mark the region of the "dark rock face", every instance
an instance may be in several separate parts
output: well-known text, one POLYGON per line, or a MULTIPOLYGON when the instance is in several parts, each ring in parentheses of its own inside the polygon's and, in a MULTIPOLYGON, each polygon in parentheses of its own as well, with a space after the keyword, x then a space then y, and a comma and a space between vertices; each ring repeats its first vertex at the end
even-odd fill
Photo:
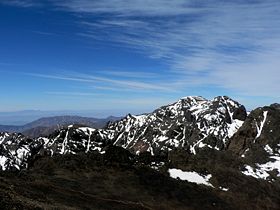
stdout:
POLYGON ((232 152, 243 158, 244 164, 243 173, 254 177, 260 179, 264 179, 273 182, 278 179, 279 181, 280 173, 280 109, 274 105, 254 109, 249 115, 242 126, 235 134, 231 140, 228 148, 228 152, 232 152))
POLYGON ((279 110, 280 108, 280 104, 279 103, 275 103, 270 105, 271 107, 279 110))
POLYGON ((278 149, 280 148, 279 142, 280 132, 280 109, 275 105, 265 107, 256 109, 251 112, 247 118, 242 126, 233 137, 230 142, 228 149, 233 152, 239 154, 243 154, 246 150, 251 148, 255 145, 260 145, 258 146, 264 147, 267 145, 273 149, 273 153, 278 153, 278 149))
POLYGON ((247 114, 246 109, 243 105, 241 106, 237 109, 235 110, 232 117, 234 118, 232 119, 237 119, 243 121, 245 121, 247 117, 247 114))

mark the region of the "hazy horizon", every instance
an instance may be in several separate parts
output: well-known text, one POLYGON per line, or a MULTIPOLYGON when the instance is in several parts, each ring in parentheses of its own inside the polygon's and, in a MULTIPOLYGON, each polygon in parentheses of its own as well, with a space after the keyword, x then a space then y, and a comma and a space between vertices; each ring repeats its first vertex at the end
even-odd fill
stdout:
MULTIPOLYGON (((174 101, 170 102, 172 103, 164 104, 159 105, 161 106, 156 107, 156 106, 141 112, 140 113, 138 109, 135 110, 131 109, 130 110, 125 108, 121 110, 117 108, 110 110, 23 110, 13 111, 1 112, 0 110, 0 125, 23 125, 39 119, 45 117, 68 116, 75 116, 95 118, 103 119, 111 116, 116 117, 124 117, 128 114, 139 115, 149 113, 153 111, 162 106, 164 106, 176 102, 174 101)), ((249 112, 253 110, 253 109, 258 107, 254 107, 251 109, 247 107, 246 108, 248 112, 249 112)), ((264 104, 264 106, 267 105, 271 105, 269 104, 264 104)))

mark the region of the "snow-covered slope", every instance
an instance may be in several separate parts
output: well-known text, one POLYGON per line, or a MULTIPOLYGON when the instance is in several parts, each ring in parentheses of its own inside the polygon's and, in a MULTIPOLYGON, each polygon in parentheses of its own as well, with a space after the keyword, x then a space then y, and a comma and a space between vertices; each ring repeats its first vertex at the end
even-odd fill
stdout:
POLYGON ((37 149, 42 144, 38 144, 30 139, 25 138, 23 135, 14 133, 9 133, 1 132, 0 135, 0 166, 2 170, 11 169, 18 169, 25 168, 29 157, 35 152, 35 154, 38 150, 37 149))
POLYGON ((76 154, 82 152, 98 152, 103 153, 102 149, 110 142, 109 138, 112 138, 112 132, 100 129, 92 129, 94 128, 75 126, 72 125, 56 131, 47 138, 45 137, 40 137, 35 139, 31 139, 27 138, 21 134, 11 133, 0 133, 0 165, 2 170, 11 169, 17 169, 26 168, 28 163, 34 156, 38 154, 43 155, 53 155, 76 154))
POLYGON ((56 154, 75 154, 81 152, 91 152, 95 151, 102 152, 102 150, 110 141, 112 139, 113 133, 109 131, 102 129, 95 129, 87 127, 83 127, 71 125, 63 129, 57 131, 51 135, 47 138, 43 137, 38 138, 37 141, 44 142, 42 151, 47 152, 51 155, 56 154))
POLYGON ((114 144, 125 148, 137 153, 148 151, 156 154, 160 150, 170 150, 175 147, 183 147, 190 150, 194 155, 199 148, 207 147, 219 150, 224 149, 228 143, 228 139, 239 129, 246 117, 246 111, 244 107, 237 102, 227 97, 217 97, 212 100, 208 100, 201 97, 193 97, 189 96, 181 99, 175 103, 162 107, 149 114, 137 116, 128 115, 123 119, 109 125, 108 129, 115 131, 114 144))

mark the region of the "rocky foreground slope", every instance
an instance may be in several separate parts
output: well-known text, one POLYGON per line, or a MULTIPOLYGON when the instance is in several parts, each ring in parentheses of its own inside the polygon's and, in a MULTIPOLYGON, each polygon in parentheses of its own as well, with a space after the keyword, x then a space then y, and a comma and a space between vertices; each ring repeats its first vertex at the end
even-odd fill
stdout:
MULTIPOLYGON (((28 192, 22 189, 18 195, 13 190, 8 193, 20 200, 22 196, 34 206, 53 208, 90 208, 94 203, 82 205, 82 194, 97 199, 102 193, 99 209, 104 209, 107 204, 116 206, 120 205, 120 209, 280 209, 280 104, 274 104, 256 109, 247 114, 245 107, 233 100, 225 96, 219 96, 212 100, 208 100, 201 97, 185 97, 174 103, 160 108, 151 113, 137 116, 129 115, 118 121, 110 123, 103 129, 97 129, 76 125, 68 126, 57 131, 48 136, 30 139, 20 134, 12 133, 0 133, 0 168, 7 171, 16 171, 34 178, 37 184, 30 188, 28 192), (38 188, 44 187, 47 182, 55 188, 45 190, 57 194, 62 190, 62 199, 58 200, 43 193, 40 198, 26 197, 38 188), (64 201, 71 192, 77 195, 77 199, 72 206, 64 201), (99 190, 88 189, 87 193, 78 187, 89 184, 93 187, 99 186, 99 190), (123 191, 120 195, 114 190, 116 186, 128 188, 128 195, 123 191), (167 201, 160 206, 156 206, 157 194, 167 201), (169 186, 165 190, 171 191, 171 195, 160 189, 163 182, 169 186), (113 182, 104 177, 111 173, 116 174, 113 182), (57 206, 47 205, 44 196, 53 201, 57 206), (146 192, 145 196, 136 199, 139 192, 146 192), (44 177, 42 183, 37 183, 37 176, 44 177), (98 184, 102 179, 107 190, 98 184), (181 192, 172 190, 171 186, 179 188, 181 192), (124 174, 125 170, 129 175, 127 180, 124 174), (187 191, 191 199, 187 200, 187 191), (65 183, 67 188, 61 190, 65 183), (57 178, 49 178, 50 174, 57 178), (81 158, 85 163, 79 163, 81 158), (204 205, 197 204, 205 201, 204 205), (157 181, 156 177, 163 177, 157 181), (186 183, 196 183, 190 185, 186 183), (207 192, 204 196, 203 191, 207 192)), ((3 175, 7 185, 3 184, 2 189, 17 184, 3 175)), ((4 203, 13 200, 12 198, 3 198, 4 203)), ((27 179, 23 177, 14 180, 27 179)))

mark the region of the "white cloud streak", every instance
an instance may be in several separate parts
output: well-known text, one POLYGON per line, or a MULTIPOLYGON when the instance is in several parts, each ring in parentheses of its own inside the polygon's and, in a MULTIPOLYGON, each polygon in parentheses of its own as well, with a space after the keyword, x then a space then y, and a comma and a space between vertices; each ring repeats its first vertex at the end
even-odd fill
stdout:
POLYGON ((56 4, 65 10, 92 15, 104 15, 99 20, 90 22, 90 18, 81 22, 87 30, 82 34, 99 39, 109 39, 133 49, 137 50, 148 55, 152 58, 160 59, 169 64, 172 70, 180 75, 179 83, 193 81, 186 86, 213 85, 234 91, 240 94, 272 96, 279 94, 280 86, 279 53, 280 45, 280 2, 276 0, 258 1, 225 1, 211 0, 207 1, 179 0, 170 1, 164 0, 137 0, 133 1, 115 0, 96 1, 82 0, 72 0, 68 1, 57 1, 56 4))
MULTIPOLYGON (((100 1, 88 0, 51 0, 52 4, 59 9, 83 15, 79 23, 83 27, 79 35, 94 39, 114 42, 145 54, 154 59, 167 63, 170 67, 170 74, 176 74, 177 79, 170 82, 166 81, 155 84, 141 80, 137 75, 127 75, 126 79, 119 79, 103 76, 80 75, 79 77, 63 76, 44 76, 50 78, 92 83, 99 82, 116 86, 144 90, 165 91, 205 85, 212 85, 217 87, 224 88, 241 95, 272 96, 278 95, 280 90, 280 64, 279 60, 280 54, 280 0, 243 0, 199 0, 135 0, 131 1, 123 0, 104 0, 100 1)), ((31 6, 36 1, 28 0, 3 1, 19 6, 31 6)), ((113 76, 125 76, 122 71, 113 76)))
POLYGON ((44 92, 49 95, 65 96, 99 96, 102 94, 98 94, 86 92, 71 92, 73 91, 69 92, 55 91, 46 91, 48 92, 44 92))
MULTIPOLYGON (((138 81, 128 80, 118 79, 107 77, 98 76, 94 76, 90 74, 85 74, 74 72, 69 73, 69 72, 66 74, 42 74, 28 73, 24 74, 26 75, 43 78, 68 81, 85 83, 90 85, 101 84, 102 84, 104 89, 109 88, 113 86, 114 89, 119 88, 124 88, 128 90, 135 91, 139 90, 146 91, 153 91, 172 92, 177 91, 171 88, 173 87, 166 84, 160 83, 154 84, 156 83, 150 83, 138 81)), ((99 85, 99 89, 101 88, 99 85)))
POLYGON ((55 3, 65 9, 75 12, 96 13, 111 13, 115 14, 119 16, 135 16, 135 15, 144 17, 148 16, 152 16, 152 17, 156 16, 177 15, 189 13, 193 12, 197 12, 197 10, 187 6, 192 3, 192 1, 180 0, 171 1, 169 0, 135 0, 131 1, 121 0, 106 0, 102 1, 82 0, 66 0, 68 1, 61 0, 57 0, 55 3))
POLYGON ((129 71, 122 71, 116 70, 114 71, 108 70, 100 72, 95 72, 98 73, 106 75, 115 76, 122 78, 128 78, 143 79, 149 79, 158 77, 159 75, 155 73, 149 72, 138 72, 133 70, 129 71))
POLYGON ((1 0, 0 4, 2 4, 11 6, 24 7, 24 8, 33 7, 41 6, 42 5, 39 1, 29 0, 1 0))

